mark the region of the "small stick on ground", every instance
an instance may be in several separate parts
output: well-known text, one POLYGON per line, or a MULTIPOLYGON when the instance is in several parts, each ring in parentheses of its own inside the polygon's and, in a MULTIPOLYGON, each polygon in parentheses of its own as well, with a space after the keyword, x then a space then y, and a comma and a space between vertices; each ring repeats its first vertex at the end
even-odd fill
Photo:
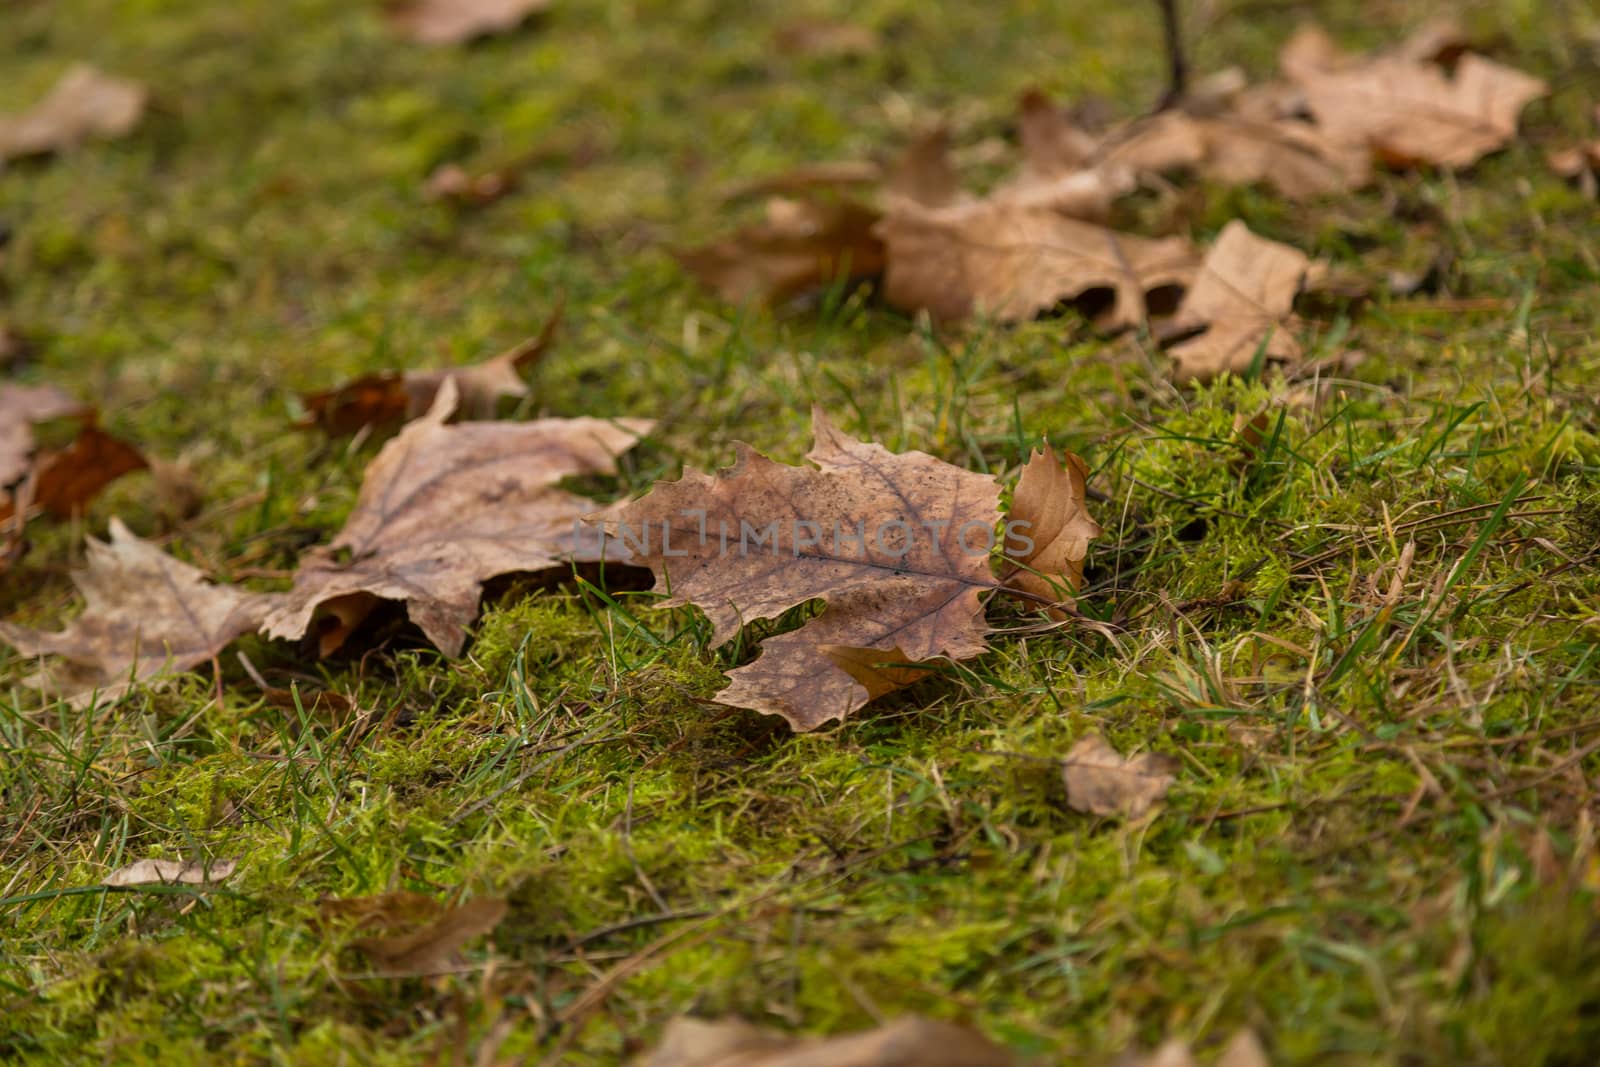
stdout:
POLYGON ((1187 92, 1188 67, 1183 45, 1177 0, 1158 0, 1163 20, 1164 43, 1168 61, 1168 85, 1155 110, 1159 112, 1171 109, 1179 105, 1187 92))

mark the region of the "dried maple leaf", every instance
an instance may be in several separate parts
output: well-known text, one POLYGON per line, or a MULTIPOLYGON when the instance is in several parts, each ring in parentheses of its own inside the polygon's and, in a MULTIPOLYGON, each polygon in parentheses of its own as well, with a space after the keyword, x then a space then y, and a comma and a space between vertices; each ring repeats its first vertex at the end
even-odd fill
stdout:
POLYGON ((766 639, 755 663, 729 672, 734 684, 716 697, 721 703, 783 716, 795 730, 810 730, 853 711, 916 671, 905 666, 941 657, 959 660, 977 655, 986 648, 982 594, 996 587, 988 559, 998 515, 995 481, 914 451, 898 455, 840 432, 817 409, 813 414, 815 443, 808 457, 818 469, 781 465, 741 444, 736 466, 713 476, 689 470, 679 481, 658 483, 646 496, 620 508, 611 529, 657 577, 657 587, 672 594, 668 606, 695 604, 713 621, 713 645, 725 644, 747 620, 775 617, 814 598, 826 601, 826 610, 795 631, 766 639))
POLYGON ((529 18, 548 9, 551 0, 405 0, 387 9, 387 16, 390 23, 399 33, 419 43, 434 45, 455 44, 515 29, 529 18))
POLYGON ((633 1067, 1012 1067, 1017 1061, 1009 1051, 994 1044, 975 1030, 949 1023, 907 1015, 870 1031, 834 1037, 790 1037, 768 1031, 735 1018, 710 1022, 681 1016, 669 1022, 656 1049, 633 1062, 633 1067))
POLYGON ((1143 753, 1131 759, 1122 758, 1100 735, 1090 735, 1074 745, 1065 758, 1062 769, 1070 806, 1076 811, 1103 816, 1117 815, 1137 820, 1150 811, 1166 794, 1175 779, 1176 762, 1169 757, 1151 753, 1143 753))
POLYGON ((1304 94, 1307 106, 1321 131, 1333 141, 1368 146, 1383 163, 1399 166, 1426 164, 1462 169, 1515 138, 1520 112, 1528 103, 1547 94, 1550 87, 1543 80, 1472 53, 1461 55, 1451 76, 1426 59, 1401 51, 1348 65, 1337 56, 1297 54, 1285 62, 1285 70, 1304 94))
MULTIPOLYGON (((391 977, 425 976, 449 971, 460 964, 459 951, 468 941, 491 932, 507 914, 508 905, 505 899, 483 897, 475 899, 455 907, 441 910, 409 933, 359 938, 351 945, 369 958, 378 972, 391 977)), ((407 907, 416 908, 413 900, 407 907)), ((391 929, 393 925, 379 922, 391 929)))
POLYGON ((562 312, 559 306, 536 336, 480 364, 452 368, 375 373, 363 376, 333 390, 301 394, 301 401, 308 412, 302 426, 318 426, 331 435, 349 435, 369 426, 389 426, 415 419, 430 409, 446 379, 454 382, 460 394, 459 414, 472 419, 492 419, 501 398, 526 396, 528 387, 522 376, 548 353, 558 330, 562 312))
POLYGON ((0 164, 9 159, 47 154, 68 149, 88 139, 115 139, 130 132, 142 116, 147 100, 146 90, 136 83, 110 76, 81 63, 68 70, 45 97, 34 108, 19 115, 0 116, 0 164))
POLYGON ((45 633, 0 621, 0 637, 27 656, 54 655, 68 662, 51 664, 27 680, 31 686, 61 693, 75 704, 118 699, 137 682, 188 669, 212 658, 234 638, 257 627, 273 598, 207 582, 202 571, 173 558, 131 534, 118 519, 111 520, 109 542, 88 541, 88 567, 73 578, 86 600, 85 611, 60 633, 45 633))
POLYGON ((238 864, 235 860, 227 859, 206 862, 194 861, 180 861, 148 858, 140 860, 111 872, 101 884, 111 887, 129 887, 154 884, 200 885, 222 881, 232 874, 238 864))
MULTIPOLYGON (((1019 476, 1007 520, 1007 557, 1019 567, 1008 583, 1053 604, 1073 605, 1072 595, 1081 587, 1089 542, 1101 534, 1101 528, 1088 514, 1086 504, 1087 465, 1076 455, 1068 452, 1060 463, 1049 446, 1033 453, 1019 476), (1009 547, 1013 539, 1019 543, 1015 551, 1009 547)), ((1065 613, 1052 607, 1051 614, 1064 619, 1065 613)))
POLYGON ((1130 123, 1108 132, 1089 156, 1089 164, 1100 169, 1121 167, 1139 173, 1162 173, 1187 169, 1211 180, 1232 184, 1266 183, 1292 199, 1299 200, 1351 190, 1365 183, 1370 176, 1369 154, 1364 146, 1353 146, 1333 140, 1310 123, 1276 115, 1251 114, 1242 92, 1213 112, 1193 114, 1171 109, 1130 123))
POLYGON ((1301 350, 1289 327, 1293 303, 1311 263, 1300 250, 1253 235, 1242 221, 1234 220, 1224 227, 1180 305, 1171 328, 1176 332, 1203 330, 1168 349, 1176 361, 1175 377, 1182 380, 1210 377, 1225 371, 1242 372, 1250 367, 1264 344, 1266 358, 1287 363, 1299 359, 1301 350))
POLYGON ((1131 327, 1146 320, 1153 295, 1185 286, 1194 272, 1196 258, 1191 245, 1182 238, 1149 239, 1130 235, 1065 216, 1054 210, 991 200, 936 210, 902 210, 886 218, 879 228, 889 255, 884 294, 889 303, 907 312, 928 311, 936 320, 947 321, 982 313, 1003 321, 1026 320, 1098 289, 1112 293, 1109 309, 1096 320, 1107 328, 1131 327))
POLYGON ((649 420, 547 419, 524 423, 474 422, 446 425, 459 400, 455 380, 445 380, 431 409, 388 442, 368 467, 354 511, 331 546, 303 556, 292 587, 265 620, 265 632, 276 638, 299 639, 320 619, 319 644, 324 656, 339 647, 380 598, 405 602, 410 619, 447 655, 458 655, 477 612, 482 582, 503 573, 544 570, 575 560, 619 559, 620 548, 577 536, 577 520, 595 509, 593 502, 555 487, 566 476, 615 472, 615 458, 651 428, 649 420))
POLYGON ((881 274, 885 263, 882 243, 872 230, 880 215, 872 208, 847 200, 775 199, 767 203, 767 220, 744 228, 711 244, 674 253, 681 265, 701 283, 731 303, 758 301, 779 303, 838 281, 867 279, 881 274))

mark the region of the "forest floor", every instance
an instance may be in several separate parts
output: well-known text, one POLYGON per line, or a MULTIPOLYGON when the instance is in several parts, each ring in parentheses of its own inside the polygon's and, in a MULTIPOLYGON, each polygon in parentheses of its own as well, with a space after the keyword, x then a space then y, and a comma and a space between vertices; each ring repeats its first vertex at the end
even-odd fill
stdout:
MULTIPOLYGON (((1278 1064, 1592 1064, 1600 1047, 1600 862, 1592 857, 1600 747, 1600 213, 1544 165, 1543 150, 1579 137, 1600 94, 1600 22, 1554 0, 1465 5, 1466 24, 1494 55, 1551 81, 1514 144, 1464 173, 1388 172, 1361 193, 1296 206, 1266 190, 1187 182, 1164 208, 1204 241, 1232 219, 1373 281, 1373 298, 1313 324, 1313 357, 1356 351, 1308 407, 1274 374, 1175 387, 1160 355, 1065 317, 935 332, 883 307, 867 289, 773 310, 719 304, 669 255, 750 217, 718 198, 727 185, 805 162, 886 154, 939 114, 962 145, 1014 136, 1014 101, 1030 85, 1136 115, 1161 93, 1156 5, 847 3, 563 0, 522 30, 459 49, 399 41, 370 5, 313 0, 21 2, 0 15, 0 112, 25 107, 78 59, 152 86, 153 111, 130 138, 0 172, 0 317, 34 341, 24 380, 53 381, 98 404, 106 427, 198 473, 200 510, 179 518, 145 474, 117 482, 79 522, 32 527, 30 555, 0 577, 7 618, 53 628, 78 610, 70 573, 112 516, 221 578, 280 589, 301 550, 338 530, 377 446, 294 429, 297 395, 372 370, 477 361, 533 333, 564 298, 565 328, 518 414, 640 416, 661 420, 612 487, 617 494, 732 461, 735 440, 799 463, 814 402, 851 433, 1009 479, 1044 438, 1087 459, 1101 524, 1080 609, 1117 628, 1053 627, 1003 607, 993 651, 812 734, 712 700, 751 642, 711 649, 697 613, 575 583, 498 582, 462 659, 446 660, 397 623, 323 662, 290 643, 247 637, 209 668, 140 688, 121 703, 76 711, 24 689, 25 657, 0 658, 0 1059, 19 1062, 385 1064, 509 1061, 612 1064, 649 1045, 675 1014, 736 1015, 779 1029, 835 1034, 908 1012, 964 1021, 1040 1062, 1096 1063, 1174 1035, 1204 1047, 1253 1026, 1278 1064), (453 976, 375 978, 317 903, 393 889, 509 899, 509 915, 453 976), (1177 781, 1156 817, 1130 823, 1071 811, 1054 761, 1087 733, 1178 759, 1177 781), (107 871, 143 856, 237 858, 238 871, 216 888, 99 888, 107 871), (865 55, 798 57, 773 49, 773 31, 800 14, 850 18, 884 38, 865 55), (511 194, 478 208, 427 201, 423 179, 446 163, 524 167, 511 194), (271 682, 348 695, 349 712, 266 700, 237 651, 271 682), (1429 291, 1392 296, 1383 279, 1440 265, 1429 291), (1235 421, 1267 411, 1270 445, 1242 447, 1235 421)), ((1314 17, 1352 50, 1382 44, 1421 20, 1430 4, 1197 3, 1190 29, 1197 66, 1269 73, 1290 30, 1314 17)))

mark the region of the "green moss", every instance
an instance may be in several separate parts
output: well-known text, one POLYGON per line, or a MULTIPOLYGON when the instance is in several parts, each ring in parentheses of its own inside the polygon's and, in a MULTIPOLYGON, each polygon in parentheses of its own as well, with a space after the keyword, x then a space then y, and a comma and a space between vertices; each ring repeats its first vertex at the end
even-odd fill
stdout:
MULTIPOLYGON (((273 706, 230 652, 210 669, 142 689, 114 710, 43 707, 18 684, 29 663, 0 662, 1 1059, 40 1062, 412 1063, 506 1035, 499 1054, 607 1065, 649 1043, 674 1012, 737 1012, 775 1027, 835 1032, 908 1010, 968 1021, 1044 1060, 1098 1059, 1175 1034, 1206 1043, 1253 1024, 1281 1063, 1588 1063, 1594 1047, 1593 895, 1584 885, 1581 775, 1592 775, 1600 453, 1591 407, 1600 358, 1591 205, 1544 170, 1538 150, 1576 136, 1600 85, 1569 57, 1583 30, 1493 7, 1471 13, 1504 54, 1559 83, 1555 99, 1528 112, 1529 140, 1461 175, 1385 175, 1359 196, 1292 206, 1265 190, 1182 186, 1118 208, 1127 226, 1211 235, 1234 216, 1377 283, 1365 306, 1312 317, 1317 356, 1358 349, 1364 360, 1326 372, 1317 398, 1274 374, 1176 390, 1137 344, 1100 337, 1074 316, 938 335, 885 310, 870 294, 774 311, 719 306, 664 254, 760 212, 719 203, 722 185, 805 161, 878 155, 941 112, 962 144, 1009 135, 1014 96, 1030 85, 1107 96, 1131 114, 1155 98, 1160 61, 1151 11, 1036 4, 931 8, 898 0, 812 8, 878 28, 885 48, 858 59, 782 57, 769 44, 789 5, 573 1, 525 31, 459 51, 398 43, 371 8, 320 0, 212 6, 76 0, 8 12, 0 109, 21 108, 78 58, 152 83, 158 105, 133 137, 0 173, 3 318, 41 342, 24 378, 61 382, 97 404, 108 427, 202 470, 203 513, 183 525, 164 514, 147 474, 124 479, 79 524, 35 525, 29 557, 4 577, 19 622, 57 622, 75 610, 65 573, 113 513, 195 563, 238 577, 284 571, 343 522, 377 443, 326 442, 291 429, 295 394, 371 370, 472 362, 531 334, 564 294, 566 332, 518 414, 656 416, 662 427, 613 480, 580 487, 601 499, 731 460, 736 439, 799 462, 812 401, 854 433, 1006 477, 1045 439, 1090 459, 1102 525, 1081 606, 1110 630, 999 633, 992 651, 815 736, 712 703, 726 670, 756 654, 750 637, 715 650, 697 612, 660 610, 622 574, 495 582, 464 659, 445 662, 396 617, 341 660, 253 637, 237 646, 272 683, 348 695, 351 711, 273 706), (511 914, 459 976, 380 980, 316 921, 316 900, 390 890, 507 895, 511 914), (1092 729, 1120 748, 1175 754, 1182 768, 1162 814, 1138 827, 1071 812, 1054 759, 1092 729), (219 890, 96 890, 113 863, 202 854, 241 861, 219 890), (424 203, 419 186, 439 163, 489 167, 524 162, 514 194, 476 209, 424 203), (1442 294, 1391 299, 1383 272, 1422 267, 1449 250, 1442 294), (1580 881, 1540 886, 1525 838, 1541 826, 1580 881), (640 961, 576 1029, 553 1024, 613 967, 640 961), (1240 446, 1234 420, 1267 411, 1275 434, 1255 451, 1240 446), (1485 520, 1515 488, 1522 497, 1487 535, 1485 520), (1398 558, 1413 540, 1411 571, 1390 600, 1398 558)), ((1196 43, 1200 63, 1268 71, 1296 12, 1219 19, 1196 43)), ((1393 36, 1362 4, 1334 3, 1321 12, 1351 47, 1393 36)), ((997 603, 993 618, 1012 631, 1037 620, 997 603)))

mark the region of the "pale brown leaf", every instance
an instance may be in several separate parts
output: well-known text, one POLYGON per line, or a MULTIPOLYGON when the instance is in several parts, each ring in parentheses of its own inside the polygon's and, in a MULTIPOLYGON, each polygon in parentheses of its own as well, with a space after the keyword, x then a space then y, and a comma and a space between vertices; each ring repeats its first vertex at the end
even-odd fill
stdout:
POLYGON ((0 487, 10 486, 26 474, 30 466, 34 450, 33 425, 82 412, 82 407, 62 390, 50 385, 29 386, 0 383, 0 487))
MULTIPOLYGON (((359 938, 351 945, 371 960, 375 970, 389 977, 425 976, 449 971, 460 964, 460 950, 470 941, 491 932, 507 914, 508 904, 505 899, 482 897, 443 911, 408 933, 359 938)), ((395 926, 377 923, 390 929, 395 926)))
POLYGON ((1188 284, 1197 263, 1192 247, 1183 238, 1147 239, 1067 217, 1055 210, 990 200, 938 210, 902 210, 887 217, 879 228, 889 254, 884 297, 905 312, 927 311, 935 320, 950 321, 981 313, 1004 322, 1025 320, 1098 289, 1111 291, 1110 307, 1097 321, 1106 328, 1132 327, 1147 319, 1151 295, 1188 284))
MULTIPOLYGON (((1009 583, 1050 602, 1073 606, 1073 595, 1081 585, 1089 542, 1101 534, 1101 528, 1088 514, 1086 502, 1087 465, 1075 454, 1068 452, 1060 463, 1049 446, 1033 453, 1019 476, 1006 524, 1007 557, 1021 568, 1009 583)), ((1056 619, 1066 617, 1060 609, 1050 609, 1056 619)))
POLYGON ((1010 1067, 1017 1062, 1013 1055, 974 1030, 953 1024, 908 1015, 870 1031, 829 1038, 789 1037, 767 1031, 737 1019, 714 1021, 680 1018, 670 1021, 656 1049, 633 1062, 633 1067, 1010 1067))
POLYGON ((198 885, 219 882, 230 876, 237 866, 237 861, 230 859, 216 860, 207 862, 154 859, 147 858, 140 860, 111 872, 101 884, 111 887, 129 887, 154 884, 167 884, 198 885))
POLYGON ((147 91, 137 83, 108 75, 81 63, 68 70, 43 99, 30 110, 19 115, 0 116, 0 165, 9 159, 66 151, 89 139, 116 139, 129 133, 140 120, 147 102, 147 91))
POLYGON ((1320 129, 1331 140, 1370 147, 1380 161, 1397 166, 1427 164, 1460 169, 1509 143, 1516 136, 1519 114, 1528 103, 1547 94, 1549 86, 1541 79, 1470 53, 1461 57, 1452 77, 1433 64, 1397 55, 1379 57, 1347 69, 1301 69, 1295 78, 1320 129))
POLYGON ((879 217, 877 210, 846 200, 798 200, 776 199, 768 203, 767 219, 712 243, 676 253, 676 258, 698 281, 732 304, 753 301, 779 303, 837 282, 877 277, 884 269, 884 247, 872 230, 879 217))
POLYGON ((478 609, 482 581, 504 573, 545 570, 571 561, 607 558, 623 562, 621 549, 578 536, 578 519, 596 508, 592 501, 555 487, 566 476, 615 472, 615 458, 651 428, 649 420, 546 419, 523 423, 474 422, 446 425, 458 402, 457 383, 447 378, 427 415, 408 424, 369 465, 357 502, 342 531, 328 547, 303 556, 292 587, 265 620, 264 629, 273 637, 299 639, 316 624, 321 654, 334 652, 380 599, 405 602, 410 619, 447 655, 459 654, 478 609))
POLYGON ((772 35, 773 46, 779 53, 812 57, 836 57, 866 55, 877 51, 881 46, 881 39, 877 33, 868 27, 852 23, 822 20, 798 20, 779 27, 772 35))
POLYGON ((380 427, 393 426, 416 418, 430 410, 445 380, 453 381, 459 393, 459 414, 470 419, 492 419, 502 398, 519 398, 529 393, 524 375, 547 354, 554 342, 563 312, 559 306, 547 320, 539 334, 490 359, 475 365, 437 369, 381 372, 362 376, 334 390, 301 394, 301 401, 308 412, 302 426, 318 426, 331 435, 349 435, 369 426, 380 427))
POLYGON ((955 467, 920 452, 898 454, 855 440, 832 426, 819 409, 813 413, 815 444, 808 457, 818 469, 784 466, 740 445, 737 465, 714 476, 688 470, 679 481, 658 483, 648 495, 621 508, 611 529, 657 577, 657 587, 673 594, 667 605, 696 605, 713 621, 713 645, 728 642, 748 620, 773 617, 815 598, 826 601, 826 609, 798 630, 766 639, 757 661, 729 673, 734 685, 717 695, 718 702, 782 716, 797 730, 809 730, 853 712, 898 679, 915 677, 902 663, 970 658, 986 648, 982 594, 996 586, 987 559, 997 517, 998 488, 992 478, 955 467))
POLYGON ((66 664, 49 664, 27 680, 30 685, 64 695, 75 704, 116 700, 137 682, 188 669, 210 659, 236 637, 257 627, 274 597, 208 583, 202 571, 168 556, 151 544, 132 535, 118 519, 111 520, 109 542, 88 541, 88 567, 73 578, 86 600, 84 612, 60 633, 48 633, 0 622, 0 637, 26 656, 60 656, 66 664))
POLYGON ((1175 779, 1176 762, 1170 757, 1145 752, 1130 759, 1123 758, 1100 735, 1090 735, 1077 743, 1068 753, 1063 763, 1063 775, 1067 788, 1069 805, 1077 811, 1089 814, 1139 819, 1148 813, 1166 794, 1175 779))
POLYGON ((1100 222, 1108 218, 1113 201, 1135 188, 1135 170, 1119 162, 1094 159, 1097 141, 1079 128, 1039 90, 1030 90, 1021 98, 1019 124, 1023 160, 1014 175, 993 190, 988 199, 1021 208, 1049 209, 1072 218, 1100 222))
POLYGON ((507 32, 516 28, 532 16, 550 8, 550 0, 404 0, 387 10, 388 22, 402 35, 423 44, 442 45, 462 43, 480 37, 507 32))
POLYGON ((1180 305, 1172 327, 1174 331, 1204 331, 1169 348, 1176 361, 1175 376, 1181 380, 1212 377, 1225 371, 1241 372, 1249 368, 1263 344, 1267 360, 1290 363, 1299 359, 1302 352, 1289 324, 1294 300, 1309 269, 1310 259, 1299 250, 1253 235, 1242 221, 1234 220, 1224 227, 1180 305))

